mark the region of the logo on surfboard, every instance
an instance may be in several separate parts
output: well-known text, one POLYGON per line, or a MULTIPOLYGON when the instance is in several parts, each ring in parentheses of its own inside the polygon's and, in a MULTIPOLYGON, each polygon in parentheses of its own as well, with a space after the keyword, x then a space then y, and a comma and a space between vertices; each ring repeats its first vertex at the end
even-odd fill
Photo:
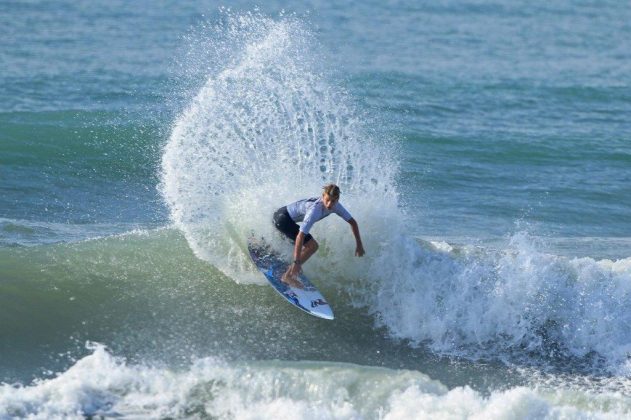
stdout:
POLYGON ((327 305, 329 304, 324 300, 320 298, 311 301, 311 307, 314 308, 318 306, 327 305))

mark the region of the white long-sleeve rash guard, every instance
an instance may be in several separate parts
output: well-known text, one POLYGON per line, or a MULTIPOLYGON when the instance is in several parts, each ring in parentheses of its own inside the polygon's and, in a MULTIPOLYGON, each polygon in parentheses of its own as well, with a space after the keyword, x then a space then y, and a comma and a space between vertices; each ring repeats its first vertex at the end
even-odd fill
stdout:
POLYGON ((343 219, 348 222, 352 217, 350 213, 337 201, 330 211, 326 208, 321 198, 313 197, 315 198, 302 199, 287 205, 287 211, 294 222, 303 222, 299 230, 305 234, 308 234, 314 223, 334 213, 341 217, 343 219))

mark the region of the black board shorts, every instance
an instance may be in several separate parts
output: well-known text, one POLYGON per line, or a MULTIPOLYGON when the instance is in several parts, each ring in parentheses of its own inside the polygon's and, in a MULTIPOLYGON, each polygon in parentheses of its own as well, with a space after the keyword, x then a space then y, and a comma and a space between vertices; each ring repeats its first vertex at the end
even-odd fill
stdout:
MULTIPOLYGON (((299 225, 295 222, 293 220, 289 214, 286 206, 280 208, 274 213, 273 220, 274 224, 277 229, 294 243, 299 232, 299 225)), ((303 243, 303 245, 308 243, 312 238, 312 234, 306 234, 303 243)))

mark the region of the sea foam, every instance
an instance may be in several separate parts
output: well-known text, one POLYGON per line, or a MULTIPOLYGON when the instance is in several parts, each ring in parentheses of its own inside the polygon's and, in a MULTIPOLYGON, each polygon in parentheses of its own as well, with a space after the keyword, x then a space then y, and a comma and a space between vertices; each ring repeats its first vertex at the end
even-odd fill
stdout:
POLYGON ((631 346, 631 315, 628 310, 631 304, 631 258, 616 261, 561 257, 541 251, 538 244, 525 233, 514 234, 503 249, 492 250, 469 246, 454 248, 415 241, 401 236, 391 242, 389 249, 399 260, 399 268, 385 267, 389 258, 387 253, 383 252, 371 266, 375 281, 370 294, 359 294, 358 303, 369 307, 379 324, 385 326, 393 337, 409 340, 412 345, 425 344, 437 353, 477 358, 510 359, 511 354, 522 356, 532 355, 550 360, 569 357, 604 367, 610 372, 625 375, 631 346))
POLYGON ((27 386, 0 384, 0 419, 20 417, 39 418, 82 418, 86 416, 159 417, 203 417, 247 419, 363 419, 442 418, 446 419, 574 418, 612 419, 628 416, 629 398, 616 393, 593 395, 587 392, 567 389, 539 389, 519 387, 493 392, 487 397, 467 387, 448 388, 420 372, 359 366, 348 364, 317 362, 269 362, 229 363, 211 358, 198 359, 185 369, 177 370, 145 365, 132 365, 110 354, 104 346, 91 343, 92 354, 79 360, 66 371, 51 379, 40 379, 27 386))

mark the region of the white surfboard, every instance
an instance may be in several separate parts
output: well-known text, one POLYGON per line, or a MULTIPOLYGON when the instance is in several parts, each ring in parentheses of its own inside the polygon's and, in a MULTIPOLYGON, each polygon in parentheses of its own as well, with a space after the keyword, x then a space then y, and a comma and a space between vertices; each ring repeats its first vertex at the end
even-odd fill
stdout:
POLYGON ((294 287, 282 282, 281 278, 289 266, 263 239, 256 239, 252 237, 248 239, 248 249, 251 257, 256 266, 265 276, 274 289, 289 302, 300 309, 314 316, 325 319, 333 320, 334 316, 331 308, 326 300, 314 285, 302 274, 299 277, 300 282, 304 285, 304 288, 294 287))

